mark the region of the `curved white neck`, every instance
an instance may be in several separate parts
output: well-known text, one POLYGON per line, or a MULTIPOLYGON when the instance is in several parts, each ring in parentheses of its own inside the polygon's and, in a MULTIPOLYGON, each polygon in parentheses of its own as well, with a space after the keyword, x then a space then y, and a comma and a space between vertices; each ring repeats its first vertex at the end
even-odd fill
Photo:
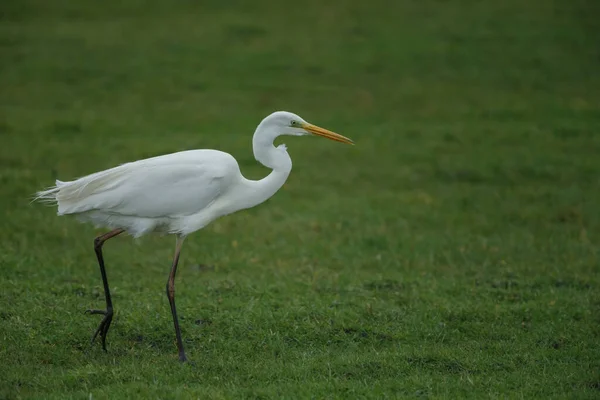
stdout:
POLYGON ((243 194, 244 201, 243 208, 249 208, 259 204, 265 201, 274 195, 284 184, 291 171, 292 165, 292 161, 284 147, 277 148, 273 145, 273 141, 281 134, 275 129, 266 127, 261 123, 257 128, 253 137, 253 150, 256 160, 273 171, 266 177, 258 181, 243 179, 243 194))
POLYGON ((274 170, 291 170, 292 164, 290 157, 285 150, 285 146, 278 148, 274 147, 273 142, 281 134, 277 129, 270 126, 266 126, 262 123, 260 123, 256 130, 253 137, 253 152, 256 160, 265 166, 274 170))

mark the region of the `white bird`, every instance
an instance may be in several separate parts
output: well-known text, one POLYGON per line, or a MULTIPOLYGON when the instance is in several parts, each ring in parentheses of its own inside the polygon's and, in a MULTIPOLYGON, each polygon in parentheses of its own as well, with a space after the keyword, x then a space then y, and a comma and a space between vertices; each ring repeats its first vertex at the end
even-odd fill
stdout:
POLYGON ((58 206, 58 215, 74 215, 81 221, 94 223, 98 227, 111 228, 109 232, 95 238, 94 247, 103 281, 107 310, 86 310, 91 314, 103 314, 103 318, 91 339, 92 344, 99 333, 103 347, 106 352, 106 338, 113 316, 113 308, 102 253, 102 247, 105 241, 124 232, 136 237, 153 232, 176 234, 176 249, 167 285, 167 293, 173 318, 180 361, 186 361, 174 300, 174 280, 182 244, 187 235, 201 229, 216 219, 240 210, 253 207, 267 200, 279 190, 287 179, 292 167, 292 162, 285 145, 274 146, 273 142, 280 135, 300 136, 313 134, 344 143, 353 144, 352 140, 309 123, 297 115, 279 110, 264 118, 256 129, 253 138, 253 152, 257 161, 273 170, 267 177, 256 181, 246 179, 241 173, 235 158, 228 153, 207 149, 184 151, 150 158, 128 163, 66 182, 56 180, 56 185, 46 190, 37 192, 35 200, 48 201, 58 206))

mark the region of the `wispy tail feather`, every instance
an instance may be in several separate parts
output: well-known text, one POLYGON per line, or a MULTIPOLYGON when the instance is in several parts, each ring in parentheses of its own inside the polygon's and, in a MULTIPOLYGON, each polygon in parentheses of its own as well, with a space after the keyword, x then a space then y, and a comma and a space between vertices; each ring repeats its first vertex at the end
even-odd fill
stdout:
POLYGON ((37 192, 36 193, 31 202, 36 202, 48 203, 53 205, 57 203, 57 201, 56 197, 58 193, 59 189, 58 187, 51 187, 49 189, 37 192))
POLYGON ((54 205, 57 204, 57 197, 59 190, 60 192, 60 187, 64 185, 64 182, 60 181, 61 180, 56 180, 55 186, 50 187, 45 190, 39 191, 37 192, 31 202, 39 201, 40 202, 52 204, 54 205))
POLYGON ((55 185, 44 190, 37 192, 33 200, 53 205, 58 205, 58 215, 78 213, 88 211, 104 204, 102 199, 98 200, 90 201, 93 197, 99 193, 105 193, 120 185, 123 177, 127 171, 120 167, 116 167, 108 170, 95 173, 66 182, 56 180, 55 185))

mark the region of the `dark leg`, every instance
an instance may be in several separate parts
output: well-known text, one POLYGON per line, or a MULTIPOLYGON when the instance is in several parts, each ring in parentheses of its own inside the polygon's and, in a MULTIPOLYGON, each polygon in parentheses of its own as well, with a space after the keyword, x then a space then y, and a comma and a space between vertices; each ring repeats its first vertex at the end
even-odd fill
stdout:
POLYGON ((174 324, 180 361, 183 362, 187 361, 182 341, 181 334, 176 309, 174 296, 175 292, 174 285, 174 281, 178 264, 180 252, 185 236, 177 236, 176 248, 171 271, 169 277, 166 287, 167 294, 169 301, 174 322, 174 324))
POLYGON ((113 310, 111 297, 108 283, 105 268, 102 252, 102 247, 105 241, 124 232, 124 229, 119 228, 111 231, 103 235, 96 237, 94 241, 94 248, 98 261, 103 282, 106 304, 106 310, 87 310, 86 313, 93 314, 102 314, 104 317, 91 339, 92 344, 99 333, 100 334, 103 350, 106 351, 105 340, 106 342, 106 336, 113 318, 113 310))

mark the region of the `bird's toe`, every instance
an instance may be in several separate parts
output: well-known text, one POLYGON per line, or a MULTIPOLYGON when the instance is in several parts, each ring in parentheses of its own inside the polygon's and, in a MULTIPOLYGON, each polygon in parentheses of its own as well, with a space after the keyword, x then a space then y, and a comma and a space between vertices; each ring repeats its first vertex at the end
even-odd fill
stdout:
POLYGON ((104 315, 104 317, 91 337, 90 344, 92 344, 99 335, 101 339, 101 344, 104 351, 107 351, 106 346, 106 337, 109 329, 112 322, 113 314, 113 310, 110 308, 106 310, 86 310, 86 314, 100 314, 104 315))

